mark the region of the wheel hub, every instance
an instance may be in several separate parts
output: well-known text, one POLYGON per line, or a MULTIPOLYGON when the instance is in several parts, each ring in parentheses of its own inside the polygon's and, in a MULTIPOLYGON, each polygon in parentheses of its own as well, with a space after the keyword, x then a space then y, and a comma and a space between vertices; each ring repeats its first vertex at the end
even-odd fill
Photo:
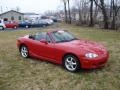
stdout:
POLYGON ((23 57, 27 57, 28 55, 28 51, 26 47, 21 47, 21 54, 23 57))
POLYGON ((77 64, 74 58, 72 57, 68 57, 67 59, 66 57, 66 61, 65 64, 67 69, 71 71, 75 70, 77 66, 77 64))

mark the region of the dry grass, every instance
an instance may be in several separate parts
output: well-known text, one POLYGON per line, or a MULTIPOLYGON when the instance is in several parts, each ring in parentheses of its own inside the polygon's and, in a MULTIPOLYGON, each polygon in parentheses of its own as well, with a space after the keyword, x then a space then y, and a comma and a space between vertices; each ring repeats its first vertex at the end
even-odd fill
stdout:
POLYGON ((120 32, 108 31, 98 29, 81 27, 57 24, 46 29, 34 30, 30 30, 10 31, 0 31, 0 90, 119 90, 120 88, 120 32), (66 28, 70 30, 73 33, 80 38, 83 38, 103 43, 106 46, 110 53, 110 58, 108 62, 105 67, 101 69, 89 70, 81 70, 80 72, 76 73, 71 73, 65 70, 59 66, 46 62, 41 61, 30 58, 29 59, 25 59, 20 56, 18 51, 16 47, 16 39, 20 36, 21 36, 32 33, 40 32, 44 30, 49 30, 51 27, 51 29, 58 28, 66 28))

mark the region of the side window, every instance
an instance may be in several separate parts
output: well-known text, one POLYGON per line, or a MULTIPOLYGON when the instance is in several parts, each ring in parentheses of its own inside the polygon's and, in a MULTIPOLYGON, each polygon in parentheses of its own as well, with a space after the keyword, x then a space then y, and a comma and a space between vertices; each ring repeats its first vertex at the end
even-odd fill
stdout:
POLYGON ((4 21, 8 21, 8 18, 4 18, 4 21))
POLYGON ((0 22, 1 24, 1 19, 0 22))
POLYGON ((47 33, 46 38, 47 42, 49 43, 53 42, 52 41, 48 34, 47 33))
POLYGON ((20 15, 18 18, 20 21, 22 19, 20 15))
POLYGON ((14 20, 14 16, 11 16, 11 20, 14 20))
POLYGON ((40 33, 35 35, 35 40, 41 41, 40 40, 42 39, 46 39, 46 33, 40 33))

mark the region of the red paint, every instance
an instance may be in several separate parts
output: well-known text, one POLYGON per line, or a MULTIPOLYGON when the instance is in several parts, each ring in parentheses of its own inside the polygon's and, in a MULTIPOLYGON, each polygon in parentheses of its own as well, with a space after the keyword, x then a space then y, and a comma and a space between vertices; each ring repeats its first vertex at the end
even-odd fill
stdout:
POLYGON ((18 27, 18 23, 14 22, 6 22, 5 24, 6 28, 12 28, 16 29, 18 27))
MULTIPOLYGON (((23 44, 27 46, 28 47, 30 56, 39 58, 45 60, 47 60, 54 63, 61 64, 62 64, 62 60, 65 54, 72 54, 77 55, 75 56, 79 59, 81 66, 81 68, 87 69, 98 68, 104 66, 108 59, 109 55, 109 54, 106 49, 105 49, 103 45, 97 43, 92 41, 82 40, 74 40, 69 42, 55 43, 53 39, 53 43, 42 43, 42 42, 31 39, 28 38, 28 34, 27 36, 21 37, 18 39, 17 43, 18 49, 22 43, 23 44), (87 53, 90 52, 98 54, 98 57, 90 59, 90 58, 85 57, 86 52, 87 53)), ((52 39, 51 33, 53 32, 48 32, 48 33, 52 39)))

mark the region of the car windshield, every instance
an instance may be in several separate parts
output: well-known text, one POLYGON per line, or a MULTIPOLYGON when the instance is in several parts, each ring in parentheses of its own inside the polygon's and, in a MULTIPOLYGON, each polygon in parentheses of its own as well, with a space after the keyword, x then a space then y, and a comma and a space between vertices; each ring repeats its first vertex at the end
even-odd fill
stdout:
POLYGON ((52 32, 52 36, 56 43, 61 42, 67 42, 72 41, 78 39, 71 34, 66 31, 60 30, 62 31, 58 31, 52 32))

